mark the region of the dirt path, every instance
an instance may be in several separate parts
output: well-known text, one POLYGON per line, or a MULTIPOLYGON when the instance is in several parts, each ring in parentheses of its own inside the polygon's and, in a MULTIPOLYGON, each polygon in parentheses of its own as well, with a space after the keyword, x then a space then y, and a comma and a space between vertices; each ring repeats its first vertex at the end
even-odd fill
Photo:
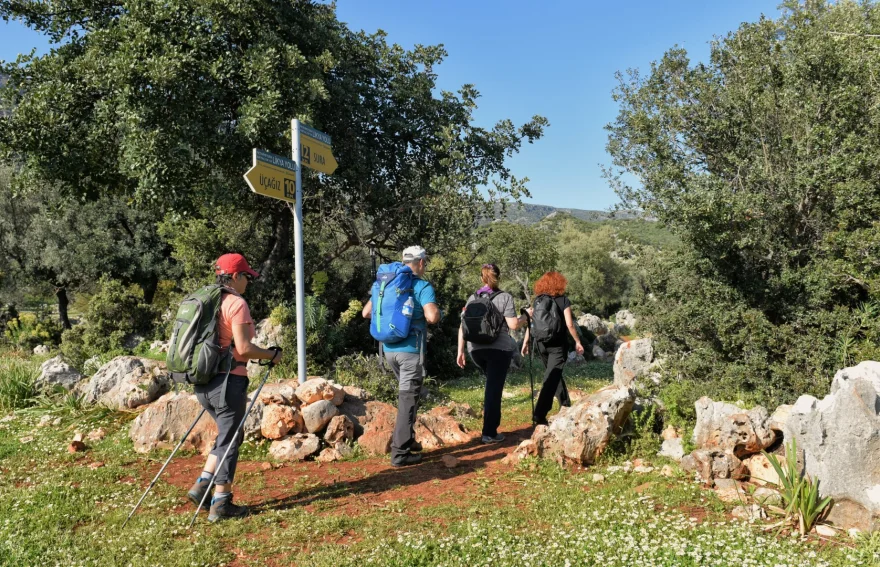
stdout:
MULTIPOLYGON (((471 434, 471 441, 460 445, 423 453, 425 458, 420 464, 399 468, 391 467, 387 457, 334 463, 302 462, 271 466, 267 463, 243 461, 239 463, 236 475, 236 500, 249 505, 254 512, 300 506, 319 513, 357 515, 388 506, 405 505, 410 509, 452 502, 461 503, 478 491, 475 483, 491 481, 495 492, 519 488, 514 484, 507 485, 497 478, 511 469, 500 461, 532 433, 531 426, 523 425, 512 431, 505 432, 506 440, 498 444, 482 444, 478 432, 471 434), (460 460, 458 466, 452 469, 446 467, 440 459, 449 453, 460 460)), ((167 482, 187 491, 204 464, 204 457, 193 456, 174 460, 165 473, 167 482)), ((192 506, 182 499, 175 511, 189 512, 192 506)), ((143 476, 149 481, 161 465, 155 464, 143 476)))

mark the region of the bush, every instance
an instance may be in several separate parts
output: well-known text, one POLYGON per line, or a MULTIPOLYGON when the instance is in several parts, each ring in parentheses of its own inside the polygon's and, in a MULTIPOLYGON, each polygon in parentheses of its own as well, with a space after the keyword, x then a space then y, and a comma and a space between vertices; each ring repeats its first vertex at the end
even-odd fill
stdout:
POLYGON ((61 352, 65 359, 77 368, 83 368, 86 360, 96 355, 123 354, 131 353, 125 345, 126 339, 135 335, 148 335, 155 315, 155 309, 144 303, 142 289, 136 286, 125 287, 118 281, 105 277, 98 282, 99 290, 92 298, 87 309, 84 323, 64 332, 62 337, 61 352))
POLYGON ((12 345, 24 350, 30 350, 39 345, 57 345, 61 341, 62 329, 61 325, 50 317, 47 312, 42 311, 37 313, 22 313, 7 323, 4 336, 12 345))
POLYGON ((378 400, 390 403, 396 403, 398 395, 398 383, 392 372, 381 369, 379 359, 377 355, 365 356, 361 354, 341 356, 336 361, 332 376, 334 380, 340 384, 360 387, 367 391, 378 400))
POLYGON ((0 410, 6 412, 30 405, 36 394, 35 382, 39 374, 38 369, 29 362, 12 358, 0 358, 0 410))

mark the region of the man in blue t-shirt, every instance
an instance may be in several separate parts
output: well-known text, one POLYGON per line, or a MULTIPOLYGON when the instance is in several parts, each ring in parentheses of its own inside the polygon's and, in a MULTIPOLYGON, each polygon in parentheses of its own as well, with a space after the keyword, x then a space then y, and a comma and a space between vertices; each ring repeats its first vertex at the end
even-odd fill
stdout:
MULTIPOLYGON (((419 403, 419 397, 425 373, 424 368, 424 359, 427 335, 426 330, 427 324, 437 324, 440 319, 440 311, 436 302, 435 292, 431 284, 424 279, 428 259, 425 249, 419 246, 412 246, 404 249, 402 262, 410 268, 416 277, 413 287, 414 303, 410 335, 405 339, 395 343, 383 344, 383 349, 388 363, 399 382, 398 412, 392 438, 391 455, 391 466, 398 467, 421 462, 421 445, 415 441, 414 427, 419 403)), ((363 317, 370 318, 372 314, 372 301, 370 300, 363 309, 363 317)))

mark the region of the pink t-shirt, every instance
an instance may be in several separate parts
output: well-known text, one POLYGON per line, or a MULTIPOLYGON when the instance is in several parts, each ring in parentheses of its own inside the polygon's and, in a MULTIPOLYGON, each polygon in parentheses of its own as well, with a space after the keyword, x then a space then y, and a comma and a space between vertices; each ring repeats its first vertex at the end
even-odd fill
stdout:
MULTIPOLYGON (((251 340, 254 336, 254 323, 246 301, 234 291, 229 293, 223 293, 219 316, 219 339, 220 347, 224 349, 229 347, 233 339, 233 325, 249 324, 248 335, 251 340)), ((247 376, 247 369, 244 365, 232 369, 231 374, 247 376)), ((239 355, 237 348, 233 353, 234 361, 247 363, 247 358, 239 355)))

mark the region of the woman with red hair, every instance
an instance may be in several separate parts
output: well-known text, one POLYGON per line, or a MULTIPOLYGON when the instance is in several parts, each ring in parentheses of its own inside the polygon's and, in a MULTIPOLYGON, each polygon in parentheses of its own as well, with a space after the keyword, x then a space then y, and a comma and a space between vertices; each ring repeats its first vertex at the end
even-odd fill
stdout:
MULTIPOLYGON (((533 422, 537 425, 548 425, 547 414, 551 410, 554 396, 560 397, 560 404, 567 402, 567 391, 564 386, 563 368, 568 356, 568 339, 564 330, 543 341, 536 341, 537 351, 546 367, 542 386, 534 409, 533 422)), ((544 274, 534 283, 535 305, 541 296, 548 296, 552 299, 551 308, 556 308, 562 313, 568 333, 574 340, 577 354, 582 355, 584 351, 578 332, 575 327, 569 299, 565 295, 567 284, 566 278, 560 272, 552 271, 544 274)), ((523 355, 528 354, 531 331, 527 329, 521 350, 523 355)), ((530 308, 528 312, 530 316, 534 316, 534 308, 530 308)))

